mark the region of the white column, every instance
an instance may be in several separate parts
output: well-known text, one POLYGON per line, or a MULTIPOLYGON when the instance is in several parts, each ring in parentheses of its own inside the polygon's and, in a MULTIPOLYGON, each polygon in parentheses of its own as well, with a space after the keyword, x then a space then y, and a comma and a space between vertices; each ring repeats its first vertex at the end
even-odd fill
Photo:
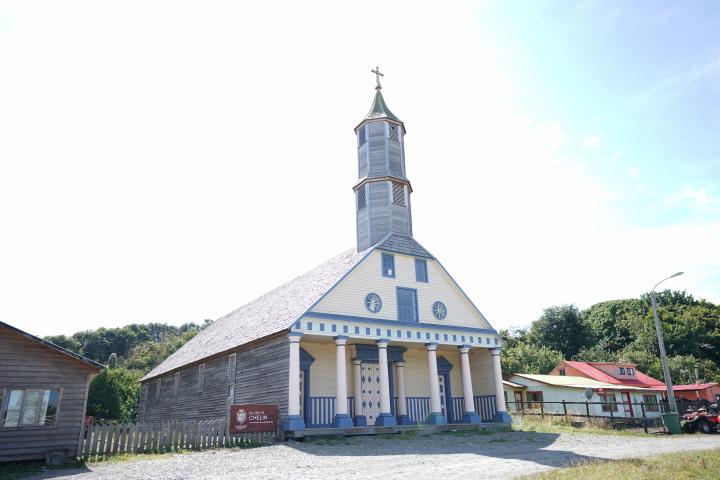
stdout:
POLYGON ((375 425, 383 426, 396 425, 395 417, 392 414, 390 399, 389 378, 387 348, 389 341, 385 339, 381 339, 376 341, 378 349, 378 358, 380 375, 381 411, 376 420, 375 425))
POLYGON ((475 413, 473 394, 473 391, 469 358, 469 353, 470 347, 466 346, 463 346, 459 348, 461 364, 462 379, 465 413, 475 413))
POLYGON ((489 350, 492 357, 494 377, 495 384, 496 408, 497 415, 501 418, 502 421, 506 421, 505 416, 509 419, 506 408, 504 397, 502 373, 500 355, 501 348, 494 348, 489 350))
POLYGON ((363 362, 355 358, 353 361, 353 378, 354 382, 353 387, 353 392, 355 395, 355 410, 353 413, 356 419, 356 427, 357 425, 357 418, 362 416, 362 372, 360 368, 363 362))
POLYGON ((398 421, 400 421, 400 417, 407 417, 407 411, 406 398, 404 376, 404 369, 405 363, 401 361, 395 363, 396 369, 397 391, 398 396, 398 400, 397 411, 398 421))
POLYGON ((426 347, 428 354, 429 383, 431 396, 430 401, 430 406, 431 414, 441 414, 442 410, 441 408, 440 393, 437 365, 436 353, 437 343, 427 343, 426 347))
POLYGON ((288 416, 284 423, 284 430, 288 431, 305 430, 304 422, 300 415, 300 339, 303 333, 295 332, 288 333, 289 343, 289 364, 288 377, 289 381, 288 388, 288 416))
POLYGON ((348 412, 347 405, 347 386, 346 363, 346 357, 345 353, 347 337, 337 336, 339 337, 335 337, 336 351, 336 394, 335 411, 336 415, 343 415, 347 416, 348 412))

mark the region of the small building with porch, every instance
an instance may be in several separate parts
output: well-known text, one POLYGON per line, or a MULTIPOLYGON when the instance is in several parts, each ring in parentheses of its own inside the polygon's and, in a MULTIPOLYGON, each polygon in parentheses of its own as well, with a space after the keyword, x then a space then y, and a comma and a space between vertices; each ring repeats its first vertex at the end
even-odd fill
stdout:
POLYGON ((103 366, 91 360, 0 321, 0 462, 48 459, 51 463, 60 462, 65 458, 76 456, 80 444, 86 408, 89 384, 92 378, 99 373, 103 366))
POLYGON ((353 188, 355 198, 356 246, 215 321, 143 378, 139 417, 142 421, 225 417, 229 404, 268 403, 278 404, 285 432, 300 432, 315 428, 387 427, 396 425, 498 422, 510 422, 503 395, 499 335, 439 261, 413 237, 411 214, 411 185, 405 169, 405 124, 388 109, 382 94, 378 71, 375 97, 369 113, 355 128, 358 179, 353 188))

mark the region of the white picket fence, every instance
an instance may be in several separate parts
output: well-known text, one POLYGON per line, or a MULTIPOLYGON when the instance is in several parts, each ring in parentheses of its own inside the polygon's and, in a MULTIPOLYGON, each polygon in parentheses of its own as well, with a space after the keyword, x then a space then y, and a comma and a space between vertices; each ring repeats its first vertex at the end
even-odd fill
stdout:
POLYGON ((130 453, 170 452, 185 450, 198 450, 222 447, 236 447, 269 444, 275 442, 276 432, 256 433, 228 434, 225 419, 201 421, 176 421, 154 422, 136 424, 98 425, 85 428, 82 441, 77 456, 84 459, 99 458, 111 455, 130 453))

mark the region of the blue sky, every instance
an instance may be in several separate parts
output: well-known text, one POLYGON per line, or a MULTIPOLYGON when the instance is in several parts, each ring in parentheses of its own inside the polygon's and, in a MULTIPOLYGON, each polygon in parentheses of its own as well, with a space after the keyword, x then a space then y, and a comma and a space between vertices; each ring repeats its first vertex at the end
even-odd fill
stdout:
POLYGON ((549 306, 574 302, 582 309, 602 300, 636 297, 676 270, 686 274, 665 285, 720 303, 720 112, 720 2, 390 2, 370 0, 358 9, 336 2, 255 2, 174 0, 110 2, 83 0, 25 2, 5 0, 0 9, 0 320, 40 335, 152 321, 180 323, 218 317, 355 245, 353 185, 357 180, 354 128, 372 102, 376 64, 385 72, 383 93, 389 106, 406 124, 407 171, 414 190, 412 200, 415 238, 438 257, 495 328, 529 324, 549 306))

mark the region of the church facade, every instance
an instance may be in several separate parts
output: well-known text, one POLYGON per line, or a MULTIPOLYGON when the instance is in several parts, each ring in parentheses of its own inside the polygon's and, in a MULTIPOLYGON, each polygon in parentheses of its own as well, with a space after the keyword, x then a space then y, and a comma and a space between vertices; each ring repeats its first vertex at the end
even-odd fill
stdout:
POLYGON ((388 108, 382 95, 379 70, 375 70, 378 80, 373 104, 367 116, 357 125, 358 181, 354 186, 357 234, 357 246, 217 320, 143 378, 139 420, 195 420, 224 417, 230 404, 247 403, 279 404, 285 432, 298 432, 311 428, 493 422, 511 422, 505 407, 500 360, 500 342, 498 334, 437 259, 412 237, 411 183, 406 175, 404 147, 406 126, 388 108))

